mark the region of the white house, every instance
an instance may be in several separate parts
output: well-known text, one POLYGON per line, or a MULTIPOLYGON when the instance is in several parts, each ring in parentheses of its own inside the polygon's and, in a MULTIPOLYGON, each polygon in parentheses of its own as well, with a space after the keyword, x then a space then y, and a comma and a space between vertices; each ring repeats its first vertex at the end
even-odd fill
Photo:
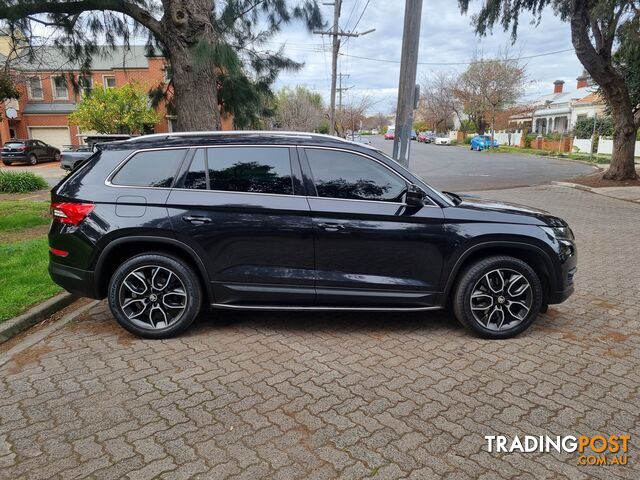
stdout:
POLYGON ((532 113, 532 132, 541 134, 554 133, 566 133, 573 129, 577 120, 581 118, 591 117, 604 114, 604 103, 600 97, 590 89, 590 82, 587 73, 583 72, 577 79, 576 91, 570 92, 564 92, 564 81, 558 79, 554 83, 554 92, 537 100, 538 107, 532 113))

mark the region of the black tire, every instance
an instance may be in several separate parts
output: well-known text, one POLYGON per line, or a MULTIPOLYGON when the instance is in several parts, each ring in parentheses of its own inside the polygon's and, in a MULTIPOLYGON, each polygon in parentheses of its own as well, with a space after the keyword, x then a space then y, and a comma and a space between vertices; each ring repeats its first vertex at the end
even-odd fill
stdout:
POLYGON ((59 152, 55 152, 53 157, 54 161, 60 161, 61 155, 61 153, 59 152))
POLYGON ((12 164, 12 162, 11 161, 3 160, 3 164, 6 166, 11 166, 12 164))
POLYGON ((35 165, 38 163, 38 159, 36 155, 32 153, 32 154, 29 155, 28 160, 28 164, 31 165, 35 165))
POLYGON ((469 266, 461 273, 454 291, 453 304, 454 314, 460 323, 471 330, 480 337, 494 339, 504 339, 516 336, 526 330, 534 321, 542 308, 543 298, 543 289, 541 281, 533 269, 524 261, 508 256, 493 256, 477 261, 469 266), (503 295, 489 290, 485 292, 481 289, 487 286, 486 281, 487 275, 492 275, 503 279, 503 295), (483 297, 488 298, 492 295, 490 307, 478 308, 481 304, 476 303, 476 315, 471 308, 472 300, 472 293, 476 299, 483 297), (508 292, 512 286, 517 286, 514 292, 518 292, 527 280, 529 286, 524 289, 520 296, 512 296, 505 294, 504 286, 508 292), (504 276, 508 274, 510 279, 517 279, 514 283, 507 286, 504 276), (481 316, 483 312, 488 315, 485 325, 476 316, 481 316), (501 327, 495 326, 500 318, 508 322, 501 327), (511 315, 510 304, 515 306, 513 311, 520 314, 516 316, 511 315), (494 318, 492 312, 499 309, 494 318), (519 279, 516 275, 521 275, 525 279, 519 279), (513 323, 511 328, 508 324, 513 323))
MULTIPOLYGON (((196 318, 200 310, 203 298, 201 285, 198 277, 192 268, 179 259, 164 253, 150 253, 131 258, 119 266, 110 279, 108 290, 108 300, 111 312, 120 325, 137 336, 152 339, 159 339, 172 337, 188 328, 196 318), (136 290, 141 291, 140 284, 151 293, 136 293, 132 294, 133 290, 124 285, 125 281, 136 283, 140 277, 131 277, 134 272, 149 279, 145 273, 154 269, 166 277, 171 277, 165 273, 169 272, 177 278, 171 280, 167 279, 163 289, 169 288, 173 289, 163 294, 161 289, 153 289, 142 281, 136 286, 136 290), (123 308, 127 294, 132 296, 130 304, 142 311, 137 319, 129 316, 123 308), (170 294, 177 306, 168 306, 166 301, 170 294), (176 299, 182 298, 182 293, 174 292, 184 292, 184 307, 175 302, 176 299), (166 313, 175 314, 175 318, 168 321, 166 313), (163 316, 166 322, 162 321, 153 323, 163 316), (159 310, 162 316, 154 313, 159 310), (156 297, 150 298, 155 291, 156 297)), ((154 284, 155 273, 150 285, 162 286, 162 280, 154 284)), ((130 315, 136 316, 136 311, 130 315)))

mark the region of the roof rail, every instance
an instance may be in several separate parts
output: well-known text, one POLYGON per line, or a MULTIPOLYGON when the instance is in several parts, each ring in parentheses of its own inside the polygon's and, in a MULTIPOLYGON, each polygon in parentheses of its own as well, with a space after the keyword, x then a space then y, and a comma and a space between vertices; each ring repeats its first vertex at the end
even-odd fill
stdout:
POLYGON ((348 141, 340 137, 323 134, 304 132, 284 131, 238 130, 232 131, 204 131, 182 132, 165 133, 144 135, 125 140, 130 142, 143 141, 148 139, 198 137, 225 136, 243 136, 245 135, 282 137, 299 138, 323 138, 340 141, 348 141))

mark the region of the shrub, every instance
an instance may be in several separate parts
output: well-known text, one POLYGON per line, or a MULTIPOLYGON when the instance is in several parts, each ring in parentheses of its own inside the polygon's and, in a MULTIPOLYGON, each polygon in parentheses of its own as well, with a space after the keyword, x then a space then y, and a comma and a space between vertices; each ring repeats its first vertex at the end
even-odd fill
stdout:
POLYGON ((471 143, 471 141, 473 137, 467 136, 466 136, 463 141, 464 144, 466 145, 470 145, 471 143))
POLYGON ((26 193, 47 188, 48 186, 47 182, 41 177, 30 172, 10 172, 0 171, 0 193, 26 193))

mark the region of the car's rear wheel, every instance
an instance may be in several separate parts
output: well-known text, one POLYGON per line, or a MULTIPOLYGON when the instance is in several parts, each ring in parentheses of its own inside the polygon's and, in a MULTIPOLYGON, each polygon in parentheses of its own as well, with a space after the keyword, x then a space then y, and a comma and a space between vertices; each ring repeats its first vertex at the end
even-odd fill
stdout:
POLYGON ((55 152, 54 157, 54 161, 60 161, 61 156, 60 152, 55 152))
POLYGON ((158 253, 156 254, 146 254, 129 259, 117 268, 109 283, 108 298, 111 311, 120 325, 129 331, 141 337, 158 339, 171 337, 183 331, 191 325, 200 311, 202 300, 202 289, 198 278, 193 269, 178 259, 166 254, 158 253))
POLYGON ((28 164, 31 165, 36 165, 38 161, 37 156, 33 153, 29 155, 28 160, 28 164))
POLYGON ((536 318, 542 307, 543 293, 541 281, 533 269, 523 261, 509 256, 492 256, 471 264, 461 275, 454 293, 453 306, 456 318, 464 325, 482 337, 496 339, 511 338, 526 330, 536 318))

